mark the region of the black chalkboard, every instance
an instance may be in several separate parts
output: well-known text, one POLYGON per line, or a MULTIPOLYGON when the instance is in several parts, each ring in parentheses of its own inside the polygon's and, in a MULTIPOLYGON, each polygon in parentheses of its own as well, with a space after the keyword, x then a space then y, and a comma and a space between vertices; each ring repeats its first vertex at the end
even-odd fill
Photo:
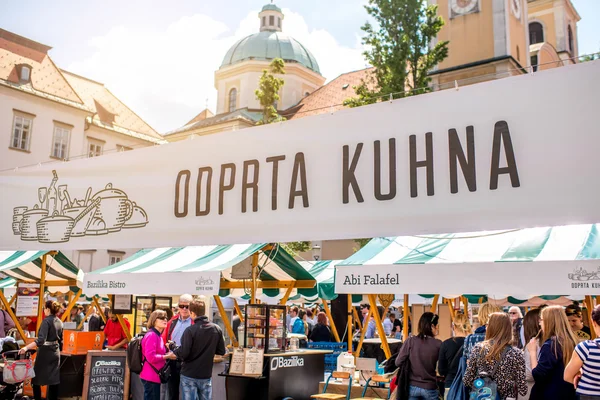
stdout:
POLYGON ((126 362, 126 351, 89 351, 87 357, 83 393, 83 400, 123 400, 128 399, 129 391, 129 369, 126 362))

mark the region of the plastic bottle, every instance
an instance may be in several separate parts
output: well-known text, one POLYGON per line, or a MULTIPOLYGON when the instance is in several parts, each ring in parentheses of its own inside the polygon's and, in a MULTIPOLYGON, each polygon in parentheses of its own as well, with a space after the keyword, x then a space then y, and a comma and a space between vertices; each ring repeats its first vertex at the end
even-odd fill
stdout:
POLYGON ((347 351, 349 352, 341 352, 337 359, 337 371, 343 371, 345 370, 341 367, 344 365, 354 365, 355 363, 354 356, 353 356, 351 351, 347 351))

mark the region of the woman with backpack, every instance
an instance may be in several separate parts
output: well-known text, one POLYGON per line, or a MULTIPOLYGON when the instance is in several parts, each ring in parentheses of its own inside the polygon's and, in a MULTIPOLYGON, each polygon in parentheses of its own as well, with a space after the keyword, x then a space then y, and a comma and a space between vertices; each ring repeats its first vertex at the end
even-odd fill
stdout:
POLYGON ((144 400, 160 400, 161 381, 158 373, 164 366, 168 357, 167 351, 162 339, 161 335, 167 324, 167 317, 165 311, 161 310, 154 310, 150 316, 147 325, 148 331, 142 340, 142 357, 143 367, 140 376, 144 389, 144 400))
MULTIPOLYGON (((573 383, 576 387, 576 391, 580 400, 587 400, 600 399, 600 339, 580 342, 576 347, 564 373, 564 378, 566 382, 573 383)), ((597 337, 600 332, 600 304, 594 308, 592 315, 592 324, 597 337)))
POLYGON ((460 360, 462 353, 465 336, 471 333, 471 325, 466 315, 461 313, 457 313, 452 323, 452 329, 454 336, 443 342, 440 349, 438 365, 438 371, 441 376, 445 377, 445 399, 457 373, 460 360))
MULTIPOLYGON (((537 354, 539 355, 541 344, 540 342, 541 338, 541 334, 540 321, 542 308, 535 308, 526 313, 523 322, 524 343, 528 343, 532 340, 534 340, 537 354)), ((531 390, 535 382, 532 373, 531 360, 529 355, 527 349, 524 349, 524 355, 526 367, 526 381, 528 388, 528 392, 521 400, 528 400, 530 397, 531 390)))
POLYGON ((570 328, 565 312, 561 306, 549 306, 541 311, 541 321, 543 334, 542 345, 538 356, 536 352, 536 343, 532 340, 527 346, 526 356, 530 357, 533 377, 535 381, 530 396, 530 400, 576 400, 575 388, 572 383, 565 382, 564 378, 565 368, 571 358, 574 348, 578 344, 578 340, 570 328))
POLYGON ((513 338, 513 327, 508 314, 499 312, 490 315, 486 333, 486 340, 474 346, 468 361, 463 383, 471 389, 471 398, 481 398, 477 396, 484 394, 490 396, 484 398, 515 399, 520 395, 525 395, 527 391, 525 379, 525 362, 521 351, 511 345, 513 338))
POLYGON ((430 312, 426 312, 420 317, 418 328, 418 335, 408 338, 401 348, 394 364, 402 369, 407 373, 401 374, 399 372, 398 382, 399 390, 405 392, 398 397, 404 397, 408 388, 408 400, 438 400, 439 394, 436 376, 436 367, 442 342, 435 338, 439 333, 438 322, 439 324, 439 316, 430 312))

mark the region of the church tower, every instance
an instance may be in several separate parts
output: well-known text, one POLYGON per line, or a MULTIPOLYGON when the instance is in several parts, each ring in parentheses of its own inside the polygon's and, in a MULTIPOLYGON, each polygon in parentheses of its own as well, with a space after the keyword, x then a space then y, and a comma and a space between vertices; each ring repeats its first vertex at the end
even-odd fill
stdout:
POLYGON ((527 0, 428 0, 430 4, 438 4, 438 15, 443 17, 445 24, 437 36, 438 41, 449 41, 449 53, 447 58, 437 66, 431 74, 435 90, 444 89, 454 85, 454 81, 459 81, 460 85, 465 85, 523 73, 529 65, 529 49, 527 0))

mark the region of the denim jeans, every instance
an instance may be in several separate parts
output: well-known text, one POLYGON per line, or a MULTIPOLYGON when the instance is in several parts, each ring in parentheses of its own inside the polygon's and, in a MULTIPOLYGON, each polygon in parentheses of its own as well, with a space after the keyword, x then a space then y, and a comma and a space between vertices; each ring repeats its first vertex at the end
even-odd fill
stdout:
POLYGON ((186 377, 181 374, 180 388, 182 395, 182 400, 212 400, 212 387, 211 378, 205 379, 197 379, 186 377))
POLYGON ((144 400, 160 400, 160 392, 161 384, 141 379, 142 383, 144 387, 144 400))
POLYGON ((414 386, 411 385, 409 389, 409 400, 439 400, 439 391, 436 389, 428 390, 430 389, 425 389, 414 386))

